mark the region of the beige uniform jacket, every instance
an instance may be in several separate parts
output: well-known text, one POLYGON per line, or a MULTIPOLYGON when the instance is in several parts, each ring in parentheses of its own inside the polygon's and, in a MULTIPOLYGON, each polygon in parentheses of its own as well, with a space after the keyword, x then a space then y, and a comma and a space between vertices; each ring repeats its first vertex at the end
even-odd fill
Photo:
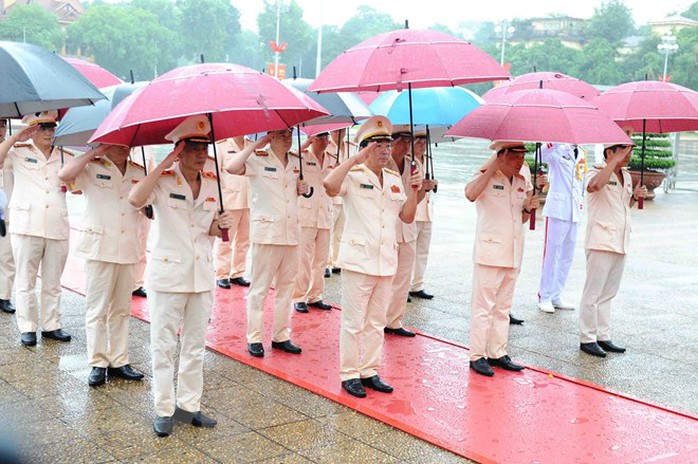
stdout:
POLYGON ((343 198, 346 217, 346 223, 341 242, 337 267, 374 276, 391 276, 396 273, 398 260, 396 230, 395 225, 404 204, 407 199, 401 177, 397 172, 386 168, 383 169, 383 187, 376 175, 364 165, 359 165, 352 168, 343 182, 340 194, 343 198))
MULTIPOLYGON (((9 167, 12 171, 16 187, 8 206, 11 218, 9 231, 13 233, 40 237, 56 240, 67 240, 69 236, 69 224, 65 193, 61 190, 62 185, 58 177, 58 172, 62 166, 59 149, 54 149, 48 161, 37 147, 31 144, 16 144, 8 153, 5 164, 10 163, 9 167)), ((65 158, 73 156, 65 151, 65 158)))
MULTIPOLYGON (((593 250, 608 251, 623 254, 627 253, 631 229, 630 208, 630 200, 633 194, 633 190, 631 177, 627 170, 622 168, 623 182, 622 186, 615 173, 612 173, 607 185, 598 191, 588 194, 588 220, 586 234, 585 250, 593 250)), ((599 173, 603 166, 593 166, 586 175, 585 186, 599 173)))
POLYGON ((146 204, 153 204, 155 215, 154 227, 155 241, 148 268, 148 288, 160 292, 183 293, 198 293, 212 290, 215 277, 209 231, 213 220, 217 217, 219 205, 215 175, 201 172, 201 186, 198 198, 194 201, 191 189, 181 173, 177 165, 171 170, 163 172, 146 204))
POLYGON ((299 244, 300 230, 298 216, 297 183, 300 171, 298 157, 289 154, 286 168, 274 154, 270 152, 259 151, 249 157, 245 166, 245 174, 249 179, 251 199, 250 222, 250 238, 252 243, 280 245, 295 245, 299 244))
MULTIPOLYGON (((231 174, 221 167, 219 170, 221 178, 224 206, 225 210, 250 209, 249 194, 249 185, 248 178, 242 175, 237 175, 231 174)), ((217 143, 218 149, 218 156, 222 167, 234 154, 239 151, 231 139, 217 143)))
POLYGON ((319 161, 310 150, 303 151, 303 169, 304 179, 314 190, 313 195, 309 198, 298 195, 299 219, 301 227, 311 227, 321 229, 330 229, 332 222, 333 204, 331 198, 327 194, 323 186, 323 179, 336 165, 336 159, 326 152, 321 166, 319 161))
POLYGON ((86 199, 86 205, 80 230, 80 239, 76 251, 77 256, 86 259, 121 264, 133 264, 138 262, 141 253, 138 235, 139 210, 130 205, 128 198, 131 187, 144 177, 144 167, 129 161, 123 175, 113 162, 105 157, 100 160, 88 163, 75 180, 75 186, 82 191, 86 199))

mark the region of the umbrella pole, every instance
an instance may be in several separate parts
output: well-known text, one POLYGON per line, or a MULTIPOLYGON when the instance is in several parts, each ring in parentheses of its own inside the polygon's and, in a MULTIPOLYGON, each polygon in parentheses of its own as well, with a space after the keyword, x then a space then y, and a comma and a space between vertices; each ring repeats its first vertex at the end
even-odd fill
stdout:
MULTIPOLYGON (((302 181, 304 180, 303 171, 303 163, 301 145, 300 131, 300 127, 297 125, 297 141, 298 147, 299 169, 299 180, 302 181)), ((308 198, 312 196, 314 192, 314 188, 311 186, 308 193, 302 194, 303 197, 308 198)))
MULTIPOLYGON (((533 195, 537 195, 536 187, 537 183, 538 164, 538 160, 541 153, 541 144, 536 142, 536 150, 534 156, 533 186, 533 195)), ((529 230, 535 230, 536 209, 532 209, 530 215, 529 230)))
MULTIPOLYGON (((215 166, 217 187, 220 204, 220 208, 219 213, 224 213, 224 208, 222 190, 220 174, 217 151, 215 141, 214 126, 211 112, 207 114, 211 129, 210 134, 211 143, 213 147, 213 153, 215 166)), ((224 242, 229 242, 229 233, 228 229, 219 228, 221 232, 221 240, 224 242)), ((202 57, 203 60, 203 54, 202 57)))
MULTIPOLYGON (((641 187, 644 183, 644 163, 645 159, 646 139, 646 119, 643 119, 643 131, 642 140, 641 159, 641 163, 640 180, 639 184, 641 187)), ((638 209, 644 209, 644 197, 640 197, 638 200, 638 209)))
MULTIPOLYGON (((153 220, 154 218, 154 211, 152 205, 149 204, 144 207, 144 214, 148 219, 153 220)), ((148 175, 148 171, 146 157, 145 150, 143 146, 140 147, 142 157, 144 173, 146 177, 148 175)), ((133 75, 131 70, 131 76, 133 80, 133 75)))

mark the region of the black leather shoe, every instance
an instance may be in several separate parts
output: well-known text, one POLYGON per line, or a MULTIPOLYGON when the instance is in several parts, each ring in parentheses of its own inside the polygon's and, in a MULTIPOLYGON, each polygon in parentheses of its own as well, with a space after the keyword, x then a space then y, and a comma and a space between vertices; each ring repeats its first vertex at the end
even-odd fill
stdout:
POLYGON ((470 361, 469 366, 470 364, 470 369, 474 370, 477 373, 486 376, 490 377, 494 376, 494 372, 488 362, 485 358, 480 358, 475 361, 470 361))
POLYGON ((37 340, 36 333, 34 332, 24 332, 26 333, 21 333, 21 341, 22 345, 27 346, 34 346, 37 344, 37 340))
POLYGON ((294 303, 294 308, 297 312, 304 313, 309 313, 308 306, 305 302, 296 302, 298 303, 294 303))
POLYGON ((160 416, 156 416, 153 427, 155 432, 158 437, 165 437, 169 436, 172 432, 173 428, 173 418, 169 416, 164 417, 160 416))
POLYGON ((106 375, 107 369, 100 367, 93 367, 88 377, 88 382, 89 386, 93 386, 94 387, 99 386, 104 384, 106 380, 106 375))
POLYGON ((512 325, 521 325, 525 322, 524 321, 523 319, 519 319, 515 317, 510 314, 509 317, 509 324, 512 325))
POLYGON ((525 369, 525 367, 521 365, 514 363, 508 355, 505 355, 497 359, 488 359, 488 363, 492 366, 501 368, 510 371, 514 371, 516 372, 525 369))
POLYGON ((217 286, 224 289, 230 289, 231 287, 228 279, 226 278, 222 279, 217 279, 216 282, 217 286))
POLYGON ((380 392, 387 393, 393 393, 393 387, 392 387, 380 379, 378 375, 374 376, 360 379, 363 386, 380 392))
POLYGON ((277 349, 293 354, 300 354, 302 351, 301 347, 296 346, 290 339, 283 342, 276 342, 272 341, 272 348, 277 349))
POLYGON ((598 340, 597 343, 603 350, 607 352, 620 353, 624 353, 626 350, 626 348, 615 345, 611 340, 605 341, 598 340))
POLYGON ((597 357, 604 358, 606 357, 606 353, 597 342, 593 342, 591 343, 580 343, 580 350, 590 355, 597 357))
POLYGON ((264 357, 264 351, 263 344, 261 343, 249 343, 248 346, 248 351, 252 356, 262 358, 260 357, 264 357))
POLYGON ((402 327, 397 328, 393 328, 385 327, 384 330, 385 333, 404 337, 415 337, 415 333, 405 329, 402 327))
POLYGON ((111 377, 117 377, 128 380, 134 380, 139 381, 143 379, 144 375, 136 371, 128 364, 117 368, 109 367, 108 370, 108 375, 111 377))
POLYGON ((346 380, 341 383, 343 389, 353 396, 360 398, 366 398, 366 392, 364 388, 360 379, 356 378, 346 380))
POLYGON ((217 423, 217 421, 205 415, 201 411, 197 411, 191 421, 191 425, 198 427, 213 428, 217 423))
POLYGON ((329 278, 331 277, 331 273, 330 269, 326 268, 324 272, 324 278, 329 278))
POLYGON ((429 294, 427 293, 423 290, 418 290, 420 291, 410 291, 409 294, 410 296, 429 300, 434 298, 434 295, 429 294))
POLYGON ((10 300, 8 300, 0 299, 0 310, 6 313, 10 313, 11 314, 16 312, 16 309, 10 300))
POLYGON ((69 342, 71 339, 71 335, 66 332, 62 329, 58 329, 51 331, 41 331, 42 338, 46 338, 64 342, 69 342))
POLYGON ((139 288, 133 291, 132 294, 134 296, 142 297, 143 298, 147 298, 147 294, 145 289, 143 288, 145 287, 139 287, 139 288))
POLYGON ((242 277, 237 277, 239 278, 229 279, 229 283, 232 285, 242 286, 245 287, 249 287, 251 284, 251 282, 247 280, 242 277))
POLYGON ((326 310, 331 310, 332 306, 325 303, 321 300, 311 303, 307 303, 307 306, 319 309, 326 310))

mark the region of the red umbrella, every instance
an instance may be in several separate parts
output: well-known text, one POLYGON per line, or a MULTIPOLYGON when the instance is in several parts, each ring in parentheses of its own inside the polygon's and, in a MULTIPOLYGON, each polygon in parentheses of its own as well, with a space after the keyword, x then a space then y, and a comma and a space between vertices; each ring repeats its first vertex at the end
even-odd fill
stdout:
POLYGON ((92 63, 76 58, 62 58, 69 63, 94 85, 99 88, 121 84, 123 81, 107 70, 94 63, 92 63))
POLYGON ((535 72, 514 77, 511 81, 504 83, 495 87, 483 95, 484 100, 489 101, 509 93, 520 90, 543 88, 553 90, 557 90, 569 93, 579 98, 586 100, 592 100, 599 95, 599 91, 591 85, 581 80, 568 75, 552 72, 535 72))

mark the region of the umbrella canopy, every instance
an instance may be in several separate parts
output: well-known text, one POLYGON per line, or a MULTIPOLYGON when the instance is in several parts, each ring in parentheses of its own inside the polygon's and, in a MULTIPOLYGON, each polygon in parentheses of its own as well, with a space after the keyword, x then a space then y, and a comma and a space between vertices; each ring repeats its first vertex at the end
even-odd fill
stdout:
MULTIPOLYGON (((452 125, 459 121, 470 112, 484 103, 483 99, 472 92, 461 87, 444 87, 440 88, 426 88, 414 89, 412 93, 413 123, 417 125, 443 126, 452 125)), ((380 94, 369 107, 374 114, 387 116, 393 124, 410 124, 409 103, 409 96, 407 92, 390 91, 380 94)))
POLYGON ((286 86, 271 76, 240 65, 221 63, 208 63, 178 68, 160 76, 124 99, 98 128, 90 141, 120 144, 131 146, 170 143, 163 137, 188 116, 200 114, 211 114, 216 140, 263 131, 283 129, 320 116, 324 116, 329 113, 313 100, 301 92, 286 86))
POLYGON ((496 60, 480 49, 469 43, 442 32, 430 30, 403 29, 376 35, 345 51, 331 62, 320 74, 307 90, 323 92, 358 91, 382 91, 407 89, 409 83, 413 89, 427 87, 443 87, 510 78, 509 74, 498 64, 496 60))
POLYGON ((60 57, 36 45, 12 42, 0 41, 0 103, 0 117, 20 118, 24 115, 41 111, 88 105, 105 98, 82 74, 60 57))
POLYGON ((596 143, 611 144, 630 144, 631 140, 608 116, 590 103, 561 91, 542 89, 515 91, 494 101, 486 103, 471 112, 446 133, 447 136, 461 136, 481 138, 492 140, 503 140, 584 144, 596 143))
POLYGON ((320 94, 306 91, 308 87, 313 81, 310 79, 297 78, 293 79, 286 79, 281 82, 303 92, 327 110, 331 114, 302 123, 306 126, 347 123, 354 125, 357 121, 369 118, 372 114, 368 107, 356 94, 348 92, 344 92, 320 94))
POLYGON ((106 98, 90 106, 72 108, 67 111, 61 120, 60 124, 57 128, 54 138, 54 144, 58 146, 64 146, 83 147, 87 145, 90 138, 98 127, 115 107, 127 96, 137 89, 147 85, 147 82, 138 82, 133 84, 127 83, 111 86, 101 89, 106 98))
POLYGON ((107 87, 123 83, 123 81, 109 71, 94 63, 93 63, 76 58, 67 57, 63 59, 73 66, 76 69, 94 85, 99 88, 107 87))
POLYGON ((600 92, 593 86, 579 79, 564 74, 552 72, 535 72, 514 77, 513 79, 494 88, 483 95, 483 97, 486 101, 490 101, 502 95, 521 90, 542 88, 552 90, 557 90, 565 92, 588 101, 592 100, 598 96, 600 92))

